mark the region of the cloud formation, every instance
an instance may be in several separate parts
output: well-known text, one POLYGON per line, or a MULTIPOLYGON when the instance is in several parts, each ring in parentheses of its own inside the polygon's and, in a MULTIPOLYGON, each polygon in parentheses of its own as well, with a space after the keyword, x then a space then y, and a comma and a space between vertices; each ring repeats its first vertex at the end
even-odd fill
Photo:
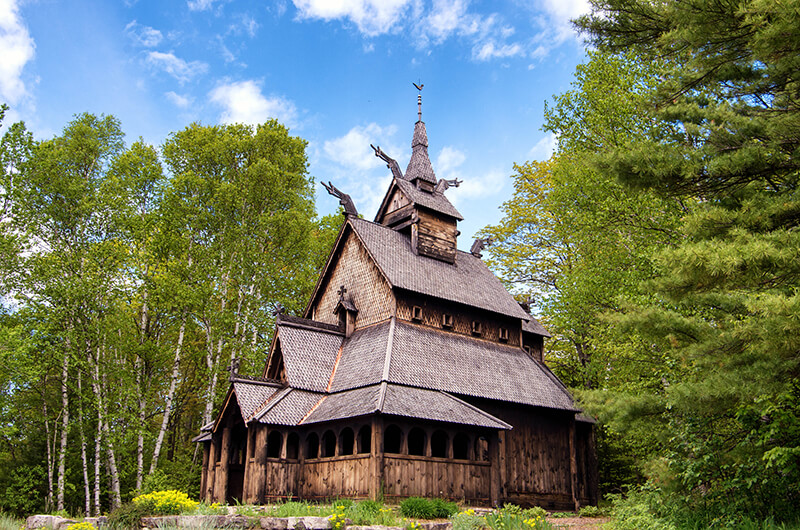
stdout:
POLYGON ((138 24, 135 19, 125 26, 125 33, 135 44, 146 47, 154 47, 161 43, 163 39, 163 34, 158 30, 151 27, 138 24))
POLYGON ((167 53, 152 51, 147 54, 147 63, 167 73, 182 83, 184 83, 199 75, 206 73, 208 70, 208 64, 200 61, 194 61, 188 62, 176 56, 171 52, 167 53))
POLYGON ((353 25, 366 39, 386 34, 408 34, 414 45, 422 49, 441 44, 449 39, 456 38, 465 42, 471 48, 471 58, 479 62, 516 57, 539 58, 574 34, 569 19, 590 11, 588 0, 538 0, 534 7, 530 7, 532 20, 525 16, 524 23, 526 27, 538 25, 541 29, 537 35, 517 38, 515 28, 504 20, 499 13, 481 15, 470 11, 470 0, 433 0, 429 3, 422 0, 293 0, 297 13, 297 20, 337 20, 353 25))
POLYGON ((178 107, 183 108, 188 108, 192 101, 190 97, 178 94, 173 91, 170 91, 165 93, 166 98, 178 107))
POLYGON ((13 0, 0 1, 0 62, 0 100, 15 105, 28 96, 28 90, 22 78, 22 73, 25 66, 34 56, 35 50, 35 44, 22 20, 19 15, 17 3, 13 0))
POLYGON ((373 169, 386 164, 375 156, 370 144, 386 146, 386 140, 395 134, 396 126, 382 127, 375 123, 371 123, 363 127, 359 126, 354 127, 343 136, 323 142, 323 151, 328 159, 344 167, 362 171, 373 169))
POLYGON ((294 104, 290 101, 278 96, 268 97, 264 96, 258 83, 252 80, 236 82, 231 82, 219 85, 208 94, 211 101, 224 109, 219 117, 220 123, 242 123, 254 125, 262 123, 270 118, 274 118, 288 127, 296 127, 297 115, 297 110, 294 104))

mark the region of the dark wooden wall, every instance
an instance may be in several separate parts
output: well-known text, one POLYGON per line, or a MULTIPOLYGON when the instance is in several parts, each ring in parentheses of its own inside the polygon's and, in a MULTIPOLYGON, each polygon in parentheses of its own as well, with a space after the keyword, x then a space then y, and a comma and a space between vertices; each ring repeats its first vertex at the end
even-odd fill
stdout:
POLYGON ((502 343, 517 347, 521 345, 521 320, 505 317, 492 313, 481 311, 462 305, 419 295, 406 291, 397 291, 397 318, 414 323, 413 306, 422 308, 422 319, 419 323, 437 329, 448 329, 443 327, 443 315, 448 314, 453 317, 453 327, 449 331, 463 335, 474 337, 472 330, 472 322, 476 321, 481 323, 481 331, 480 338, 494 342, 502 343), (508 329, 508 341, 500 341, 500 327, 508 329))
POLYGON ((576 505, 597 504, 597 465, 594 450, 594 430, 590 423, 576 421, 571 413, 470 398, 473 404, 515 426, 511 431, 496 431, 379 416, 346 423, 308 426, 300 428, 272 427, 252 423, 244 434, 235 414, 229 414, 204 449, 203 499, 209 502, 237 499, 243 502, 258 503, 288 498, 323 499, 337 496, 359 498, 383 496, 389 500, 412 496, 441 497, 481 504, 507 501, 525 506, 536 505, 551 509, 574 509, 576 505), (332 436, 336 443, 332 452, 308 453, 308 442, 316 436, 321 449, 324 436, 332 436), (268 449, 268 441, 277 436, 281 440, 278 451, 268 449), (348 430, 355 436, 351 444, 343 443, 343 433, 348 430), (295 450, 289 451, 287 441, 291 433, 296 440, 295 450), (237 483, 240 463, 244 463, 241 487, 237 483), (357 433, 368 426, 369 430, 362 440, 357 433))

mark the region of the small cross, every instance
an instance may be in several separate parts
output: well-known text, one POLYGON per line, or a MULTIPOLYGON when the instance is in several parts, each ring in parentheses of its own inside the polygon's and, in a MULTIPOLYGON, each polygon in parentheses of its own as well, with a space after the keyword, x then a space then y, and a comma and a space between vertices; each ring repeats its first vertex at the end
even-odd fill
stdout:
POLYGON ((345 285, 341 285, 338 291, 337 290, 337 294, 339 294, 340 300, 343 300, 344 299, 344 295, 347 293, 347 289, 343 286, 345 285))

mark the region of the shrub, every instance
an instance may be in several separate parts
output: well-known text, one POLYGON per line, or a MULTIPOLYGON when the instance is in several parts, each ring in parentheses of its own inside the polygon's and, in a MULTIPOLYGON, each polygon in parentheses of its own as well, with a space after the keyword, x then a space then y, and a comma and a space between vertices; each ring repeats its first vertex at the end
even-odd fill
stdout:
POLYGON ((398 526, 396 516, 392 509, 387 507, 381 503, 373 500, 364 500, 350 506, 347 510, 347 517, 351 520, 354 525, 372 526, 376 525, 389 526, 398 526))
POLYGON ((486 526, 486 520, 481 516, 477 515, 473 509, 469 509, 451 516, 450 520, 453 526, 453 530, 478 530, 486 526))
POLYGON ((111 528, 120 530, 140 527, 142 517, 149 515, 147 506, 141 505, 131 502, 122 505, 113 510, 109 515, 108 523, 111 528))
POLYGON ((458 513, 458 507, 456 503, 450 502, 443 499, 428 499, 417 497, 410 497, 401 502, 400 507, 400 511, 403 516, 411 518, 424 519, 446 518, 458 513))
POLYGON ((66 530, 96 530, 94 525, 90 523, 86 522, 78 522, 80 523, 75 523, 68 526, 66 530))
POLYGON ((199 503, 190 499, 185 493, 174 490, 159 491, 141 495, 133 499, 133 503, 142 507, 151 515, 178 515, 185 512, 189 512, 193 511, 197 508, 199 503))

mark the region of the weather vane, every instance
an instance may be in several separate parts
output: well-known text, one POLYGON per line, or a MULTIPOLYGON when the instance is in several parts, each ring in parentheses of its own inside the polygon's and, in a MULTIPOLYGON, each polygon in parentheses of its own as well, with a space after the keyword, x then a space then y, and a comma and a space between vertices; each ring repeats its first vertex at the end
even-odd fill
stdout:
POLYGON ((419 91, 418 96, 418 118, 420 122, 421 120, 421 92, 424 86, 420 81, 419 84, 415 83, 412 82, 412 85, 419 91))

